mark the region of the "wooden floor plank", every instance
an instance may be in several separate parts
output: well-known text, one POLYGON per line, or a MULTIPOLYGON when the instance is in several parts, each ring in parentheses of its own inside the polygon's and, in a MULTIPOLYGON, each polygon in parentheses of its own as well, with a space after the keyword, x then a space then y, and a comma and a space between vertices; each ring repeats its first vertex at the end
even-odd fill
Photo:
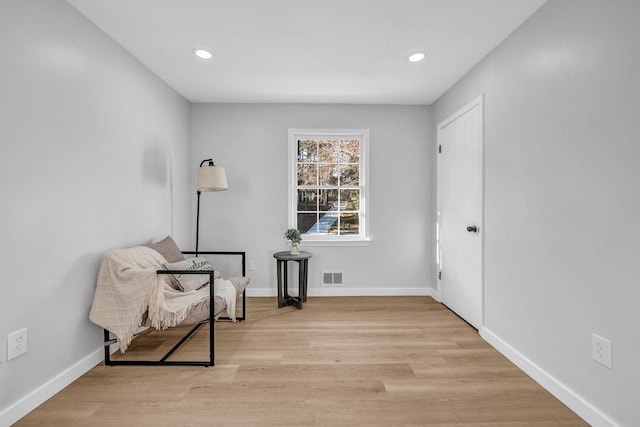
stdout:
MULTIPOLYGON (((17 426, 105 426, 122 425, 151 426, 236 426, 241 425, 274 426, 342 425, 353 426, 425 425, 506 427, 511 426, 583 426, 587 424, 484 341, 475 330, 442 305, 427 297, 343 297, 337 298, 309 298, 302 311, 291 307, 278 309, 274 298, 248 298, 248 322, 216 322, 216 366, 210 368, 194 367, 169 367, 97 366, 18 422, 17 426)), ((127 359, 147 358, 151 355, 161 356, 181 334, 180 330, 149 333, 137 338, 123 357, 127 359)), ((208 330, 206 325, 176 353, 173 360, 207 359, 208 330)))

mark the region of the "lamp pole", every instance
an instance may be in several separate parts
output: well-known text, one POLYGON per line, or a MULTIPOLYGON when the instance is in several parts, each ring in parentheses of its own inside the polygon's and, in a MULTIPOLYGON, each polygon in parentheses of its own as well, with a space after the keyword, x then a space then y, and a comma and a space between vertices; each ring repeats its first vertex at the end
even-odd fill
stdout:
POLYGON ((195 250, 195 254, 196 258, 198 256, 199 238, 199 220, 200 200, 201 192, 199 189, 197 192, 197 214, 196 235, 195 250))

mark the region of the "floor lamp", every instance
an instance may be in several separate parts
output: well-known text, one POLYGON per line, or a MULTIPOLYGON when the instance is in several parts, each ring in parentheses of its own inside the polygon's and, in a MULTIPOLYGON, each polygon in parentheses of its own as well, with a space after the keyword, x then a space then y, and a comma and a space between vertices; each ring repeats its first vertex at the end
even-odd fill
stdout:
POLYGON ((225 168, 220 166, 215 166, 212 159, 206 159, 201 162, 197 175, 197 215, 196 234, 195 255, 198 256, 199 240, 199 226, 200 198, 201 192, 206 191, 223 191, 228 190, 225 168))

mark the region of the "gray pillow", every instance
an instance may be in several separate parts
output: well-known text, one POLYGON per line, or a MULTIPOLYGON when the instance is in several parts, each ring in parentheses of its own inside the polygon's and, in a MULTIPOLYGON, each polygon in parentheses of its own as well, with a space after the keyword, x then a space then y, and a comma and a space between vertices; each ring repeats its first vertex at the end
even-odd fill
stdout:
POLYGON ((171 263, 185 260, 185 258, 178 246, 169 235, 162 240, 158 242, 146 245, 145 246, 150 248, 156 251, 162 255, 167 261, 171 263))
POLYGON ((227 279, 228 280, 232 283, 236 291, 236 295, 238 295, 242 294, 248 285, 251 280, 251 278, 247 277, 234 277, 227 279))
MULTIPOLYGON (((185 292, 198 289, 209 283, 210 278, 209 274, 169 274, 170 286, 175 289, 185 292)), ((200 257, 193 257, 177 262, 171 263, 167 263, 163 265, 166 270, 208 271, 213 271, 213 269, 206 258, 200 257)))

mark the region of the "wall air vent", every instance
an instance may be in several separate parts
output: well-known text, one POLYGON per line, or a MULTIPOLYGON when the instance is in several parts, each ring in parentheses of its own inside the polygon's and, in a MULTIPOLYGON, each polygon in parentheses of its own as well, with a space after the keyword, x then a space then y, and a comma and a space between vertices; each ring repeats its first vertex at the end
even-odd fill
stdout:
POLYGON ((322 271, 322 286, 343 286, 343 271, 322 271))

